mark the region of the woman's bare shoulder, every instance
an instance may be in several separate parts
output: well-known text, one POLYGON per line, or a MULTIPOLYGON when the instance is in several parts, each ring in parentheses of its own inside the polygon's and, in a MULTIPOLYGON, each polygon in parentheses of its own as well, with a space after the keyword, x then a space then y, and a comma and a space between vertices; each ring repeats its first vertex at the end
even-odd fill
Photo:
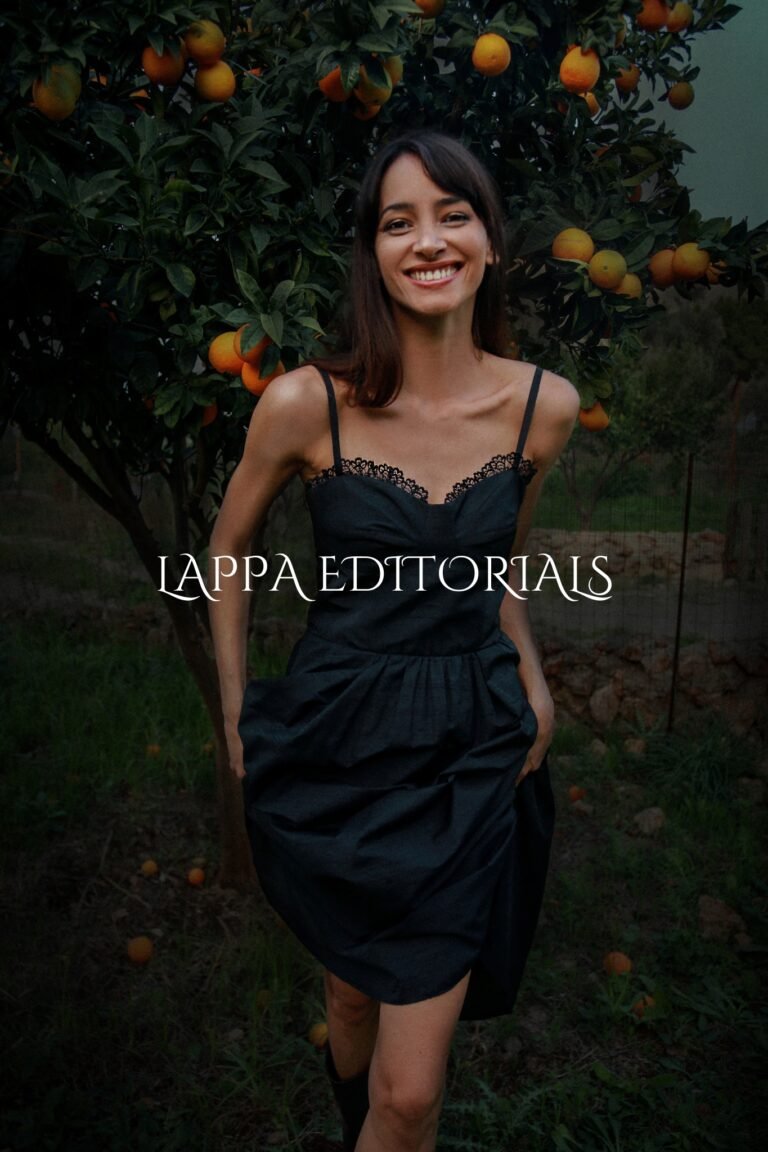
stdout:
POLYGON ((568 427, 572 426, 578 415, 580 404, 580 397, 577 388, 565 377, 544 368, 542 372, 539 393, 537 400, 537 408, 540 404, 549 418, 568 427))

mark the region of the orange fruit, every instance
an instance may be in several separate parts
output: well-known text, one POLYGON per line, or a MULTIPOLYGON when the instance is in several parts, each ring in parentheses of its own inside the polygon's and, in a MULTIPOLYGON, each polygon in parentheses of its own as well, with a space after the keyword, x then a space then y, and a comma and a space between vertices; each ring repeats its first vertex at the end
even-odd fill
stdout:
POLYGON ((216 401, 211 404, 204 407, 201 422, 201 427, 205 427, 212 423, 216 418, 218 414, 218 407, 216 401))
POLYGON ((205 876, 204 870, 200 867, 192 867, 187 874, 187 881, 190 886, 196 887, 200 887, 204 884, 205 876))
POLYGON ((50 78, 46 84, 40 76, 34 80, 32 88, 32 103, 48 120, 60 121, 69 117, 74 110, 82 88, 82 82, 79 74, 72 64, 65 62, 53 64, 50 70, 50 78))
POLYGON ((610 417, 603 407, 599 400, 589 408, 581 408, 579 412, 579 424, 590 431, 601 430, 608 426, 610 422, 610 417))
POLYGON ((273 372, 264 377, 259 376, 258 366, 243 363, 241 373, 241 379, 243 384, 249 392, 255 395, 261 395, 265 390, 269 383, 277 376, 285 372, 285 368, 281 360, 278 364, 273 372))
POLYGON ((239 375, 243 367, 243 360, 237 354, 234 348, 234 341, 236 333, 232 331, 227 331, 214 338, 208 348, 208 359, 213 368, 218 372, 239 375))
POLYGON ((672 265, 675 253, 675 248, 666 248, 655 253, 649 261, 648 268, 655 287, 664 288, 671 286, 675 281, 676 277, 672 265))
POLYGON ((593 283, 602 288, 611 290, 617 288, 627 272, 626 262, 621 254, 614 250, 608 249, 602 249, 594 254, 589 262, 589 276, 593 283))
POLYGON ((579 45, 574 45, 568 50, 560 65, 559 74, 560 81, 567 90, 581 95, 594 87, 598 80, 600 73, 600 62, 597 53, 593 48, 583 52, 579 45))
POLYGON ((146 859, 141 866, 141 871, 143 875, 149 877, 157 874, 158 870, 158 866, 155 860, 151 859, 146 859))
POLYGON ((364 65, 360 65, 358 82, 352 91, 362 104, 376 104, 380 105, 386 102, 392 96, 392 80, 387 72, 387 82, 384 86, 377 84, 370 80, 364 65))
POLYGON ((352 109, 352 113, 358 120, 367 120, 376 116, 381 110, 381 104, 371 103, 364 104, 355 99, 352 109))
POLYGON ((603 967, 607 974, 628 974, 632 968, 632 964, 630 958, 624 953, 620 951, 610 951, 603 957, 603 967))
POLYGON ((253 365, 259 363, 264 352, 267 346, 272 343, 270 337, 265 335, 262 339, 245 354, 242 352, 241 343, 242 334, 249 325, 243 325, 235 332, 233 345, 236 355, 245 362, 253 365))
POLYGON ((472 64, 476 70, 486 77, 491 77, 501 74, 509 67, 511 60, 511 49, 509 43, 501 36, 495 33, 484 33, 478 37, 474 45, 471 57, 472 64))
POLYGON ((580 94, 585 101, 589 110, 591 118, 599 113, 600 109, 599 103, 593 92, 588 91, 580 94))
POLYGON ((351 97, 351 92, 344 89, 341 79, 341 68, 338 66, 318 80, 318 86, 328 101, 333 102, 342 102, 347 100, 351 97))
POLYGON ((127 951, 129 959, 136 964, 142 965, 147 963, 152 956, 154 947, 152 940, 148 936, 142 935, 130 939, 127 944, 127 951))
POLYGON ((642 187, 639 183, 632 188, 628 194, 628 198, 630 202, 638 202, 642 197, 642 187))
MULTIPOLYGON (((151 743, 146 746, 146 755, 151 758, 157 758, 161 752, 161 748, 159 744, 155 743, 151 743)), ((154 399, 153 401, 153 407, 154 405, 154 399)))
POLYGON ((684 81, 678 81, 670 87, 667 94, 669 105, 677 110, 683 110, 688 107, 693 103, 695 96, 694 90, 690 82, 684 81))
POLYGON ((666 23, 667 30, 673 33, 677 33, 689 27, 693 20, 694 14, 693 10, 690 4, 686 2, 676 2, 672 7, 666 23))
POLYGON ((586 789, 580 786, 575 785, 571 785, 568 790, 568 795, 571 802, 574 802, 583 798, 586 794, 586 789))
POLYGON ((173 85, 178 84, 185 70, 187 54, 182 42, 179 42, 179 50, 175 55, 170 48, 166 47, 162 54, 158 54, 152 46, 148 44, 143 50, 141 60, 142 69, 152 83, 166 85, 173 85))
POLYGON ((383 67, 390 77, 394 87, 401 81, 404 68, 402 57, 398 55, 394 55, 385 58, 382 62, 383 67))
POLYGON ((710 262, 710 256, 708 252, 702 249, 694 241, 680 245, 675 251, 672 260, 672 270, 676 277, 685 280, 693 280, 698 279, 705 274, 710 262))
POLYGON ((636 64, 632 63, 628 69, 620 69, 615 81, 617 89, 623 93, 630 93, 636 89, 639 83, 641 74, 639 68, 636 64))
POLYGON ((442 12, 445 5, 445 0, 415 0, 415 2, 421 9, 425 18, 436 18, 442 12))
POLYGON ((636 274, 627 272, 620 283, 615 290, 616 293, 633 298, 643 298, 643 286, 641 280, 636 274))
POLYGON ((645 994, 632 1005, 631 1010, 638 1019, 641 1019, 644 1015, 646 1008, 650 1008, 655 1007, 655 1001, 653 996, 649 994, 645 994))
POLYGON ((670 14, 668 6, 663 0, 642 0, 643 4, 642 10, 636 17, 637 26, 646 31, 658 31, 666 24, 670 14))
POLYGON ((705 271, 706 277, 710 284, 717 284, 723 272, 727 270, 727 264, 721 260, 710 264, 705 271))
POLYGON ((234 72, 228 64, 221 59, 209 66, 199 66, 195 75, 195 90, 202 99, 217 102, 224 102, 230 99, 236 89, 236 80, 234 72))
POLYGON ((578 260, 587 263, 591 260, 595 250, 594 242, 586 231, 575 227, 571 227, 563 230, 556 236, 552 244, 552 256, 558 259, 578 260))
POLYGON ((327 1044, 328 1038, 328 1027, 326 1021, 322 1021, 314 1024, 310 1029, 308 1035, 308 1039, 313 1046, 318 1049, 322 1049, 327 1044))
POLYGON ((207 19, 201 19, 192 22, 187 29, 184 38, 184 43, 190 57, 197 63, 204 66, 211 65, 220 59, 226 46, 226 39, 222 30, 216 23, 207 19))

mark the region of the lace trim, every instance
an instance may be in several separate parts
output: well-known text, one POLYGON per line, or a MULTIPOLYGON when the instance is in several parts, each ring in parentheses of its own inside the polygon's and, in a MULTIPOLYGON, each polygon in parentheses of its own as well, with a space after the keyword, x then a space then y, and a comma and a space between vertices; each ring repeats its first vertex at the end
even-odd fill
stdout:
MULTIPOLYGON (((454 484, 446 496, 444 503, 450 502, 482 480, 489 476, 509 470, 517 470, 524 482, 528 483, 537 472, 531 460, 523 457, 517 451, 494 456, 477 471, 454 484)), ((411 478, 406 476, 400 468, 391 465, 357 457, 353 459, 341 457, 342 473, 350 473, 384 480, 408 492, 417 499, 428 502, 429 494, 428 490, 411 478)), ((306 482, 306 487, 311 487, 328 480, 337 475, 335 465, 330 465, 306 482)))

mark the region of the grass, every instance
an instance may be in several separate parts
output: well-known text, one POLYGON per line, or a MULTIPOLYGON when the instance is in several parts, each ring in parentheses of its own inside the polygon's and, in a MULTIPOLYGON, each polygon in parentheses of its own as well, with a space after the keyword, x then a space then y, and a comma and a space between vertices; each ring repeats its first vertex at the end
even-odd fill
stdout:
MULTIPOLYGON (((4 1073, 0 1147, 16 1150, 211 1152, 248 1149, 311 1152, 337 1147, 339 1128, 319 1054, 305 1039, 310 1025, 324 1016, 321 968, 276 918, 259 893, 239 894, 214 883, 219 846, 208 722, 175 649, 76 629, 66 632, 34 619, 7 627, 0 652, 5 707, 2 737, 2 968, 4 1073), (138 933, 152 936, 156 954, 144 969, 128 964, 125 941, 138 933), (201 890, 186 885, 186 871, 196 859, 204 860, 208 879, 201 890), (142 877, 139 864, 150 855, 161 865, 156 877, 142 877), (160 756, 147 756, 148 744, 160 744, 160 756)), ((545 907, 514 1014, 459 1026, 453 1043, 438 1148, 443 1152, 687 1152, 756 1148, 763 1144, 766 1040, 763 983, 766 882, 766 808, 743 800, 736 779, 754 766, 758 751, 714 722, 670 736, 647 731, 644 757, 629 757, 619 736, 608 732, 604 757, 591 751, 588 734, 574 727, 558 732, 551 760, 558 815, 545 907), (701 938, 697 901, 703 893, 724 900, 743 916, 752 945, 701 938), (655 837, 638 835, 633 815, 651 804, 663 808, 667 822, 655 837), (627 952, 634 965, 628 977, 606 977, 601 958, 613 948, 627 952), (568 803, 567 787, 584 785, 592 812, 579 812, 568 803), (644 993, 652 993, 656 1007, 637 1020, 631 1006, 644 993)))

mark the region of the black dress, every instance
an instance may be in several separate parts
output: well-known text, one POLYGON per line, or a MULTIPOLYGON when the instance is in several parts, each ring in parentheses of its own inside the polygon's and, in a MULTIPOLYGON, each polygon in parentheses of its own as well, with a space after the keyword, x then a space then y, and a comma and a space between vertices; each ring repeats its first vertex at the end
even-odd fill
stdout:
POLYGON ((318 560, 318 590, 308 612, 307 629, 292 649, 284 676, 251 679, 246 686, 239 728, 244 748, 246 825, 264 895, 296 936, 325 967, 366 994, 393 1005, 415 1002, 445 992, 473 970, 460 1019, 483 1019, 511 1012, 539 916, 548 865, 555 812, 547 759, 515 786, 538 725, 518 677, 519 651, 498 625, 504 585, 487 577, 489 555, 504 579, 525 487, 536 471, 522 454, 542 372, 536 368, 516 450, 491 459, 479 472, 456 483, 444 503, 429 503, 427 491, 391 465, 341 457, 335 392, 326 372, 334 462, 305 486, 318 560), (320 556, 327 565, 323 592, 320 556))

